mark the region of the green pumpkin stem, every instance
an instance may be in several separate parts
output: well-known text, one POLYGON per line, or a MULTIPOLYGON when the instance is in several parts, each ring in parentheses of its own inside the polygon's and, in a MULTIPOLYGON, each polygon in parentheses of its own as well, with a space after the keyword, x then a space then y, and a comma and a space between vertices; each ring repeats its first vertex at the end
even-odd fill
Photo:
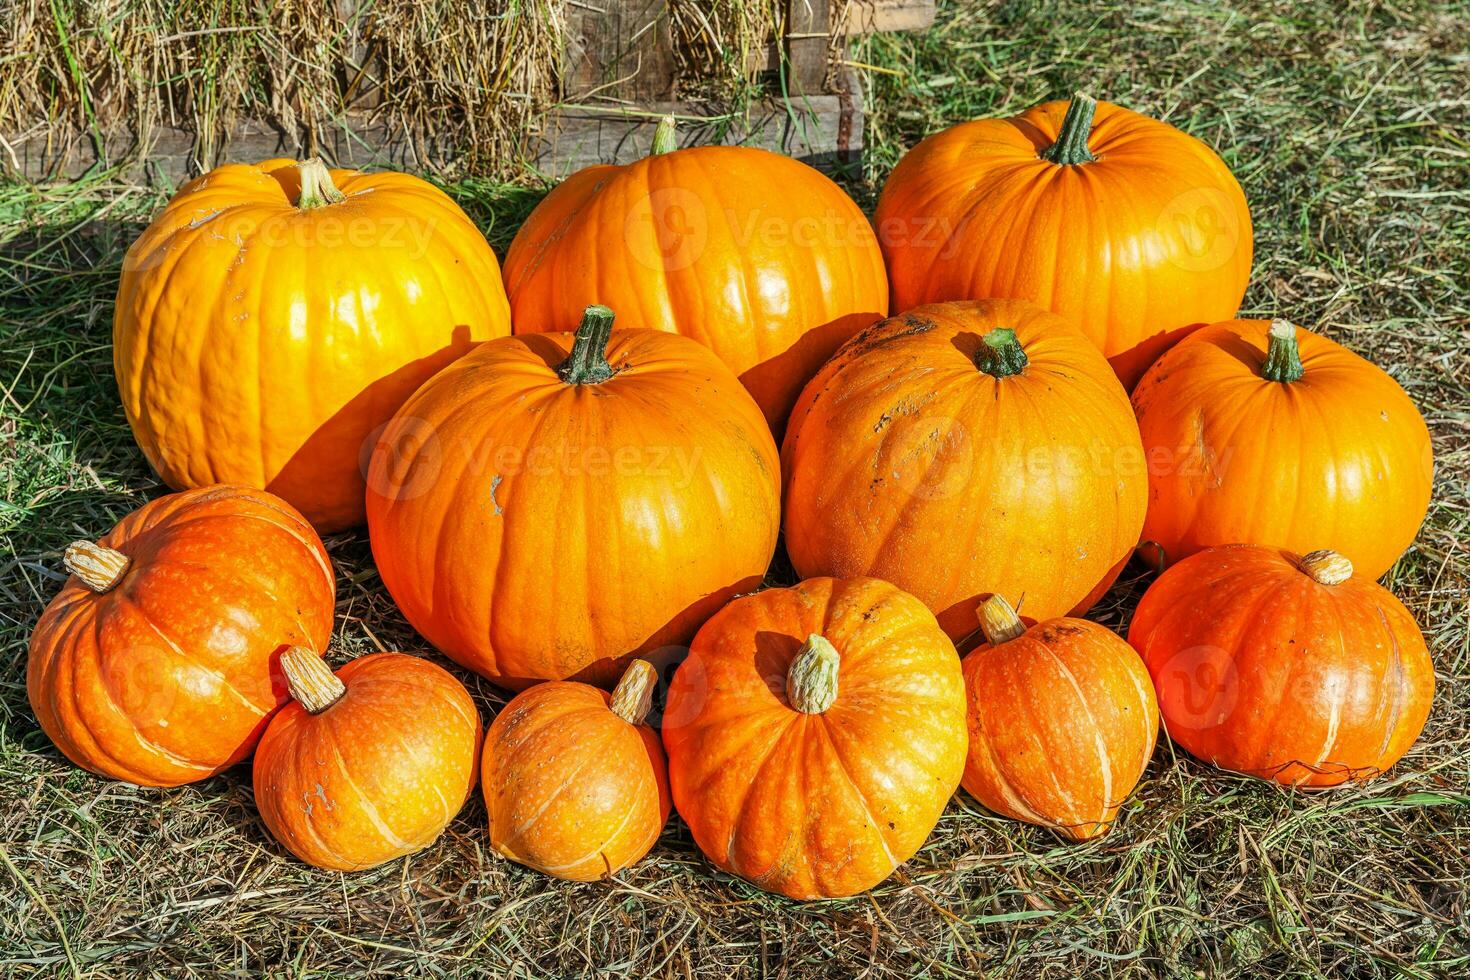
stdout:
POLYGON ((606 353, 614 320, 614 312, 607 307, 598 305, 590 305, 585 308, 582 321, 576 332, 571 353, 557 368, 558 375, 565 383, 578 385, 602 383, 612 377, 615 372, 607 360, 606 353))
POLYGON ((1268 334, 1269 338, 1267 355, 1260 370, 1261 377, 1269 381, 1288 383, 1298 381, 1304 374, 1296 336, 1296 327, 1286 320, 1276 319, 1271 322, 1268 334))
POLYGON ((1093 162, 1096 158, 1091 152, 1088 146, 1097 101, 1083 93, 1077 91, 1069 105, 1056 141, 1040 153, 1041 158, 1058 165, 1072 165, 1093 162))
POLYGON ((1013 330, 1008 328, 995 328, 985 335, 981 346, 977 351, 974 358, 976 366, 983 372, 998 379, 1022 373, 1028 363, 1028 359, 1013 330))
POLYGON ((840 655, 830 641, 818 634, 810 634, 789 667, 786 682, 788 700, 793 708, 807 714, 820 714, 828 710, 837 699, 840 655))
POLYGON ((652 142, 651 155, 662 155, 678 149, 675 118, 673 114, 667 114, 660 119, 656 127, 652 142))
POLYGON ((296 206, 303 211, 343 202, 347 197, 335 185, 331 178, 329 169, 319 157, 313 157, 298 164, 300 191, 296 206))

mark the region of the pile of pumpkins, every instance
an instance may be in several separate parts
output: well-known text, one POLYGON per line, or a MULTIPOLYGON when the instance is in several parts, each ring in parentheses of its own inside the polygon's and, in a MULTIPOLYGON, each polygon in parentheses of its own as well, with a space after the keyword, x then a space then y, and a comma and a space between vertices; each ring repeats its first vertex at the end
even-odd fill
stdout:
POLYGON ((850 895, 872 887, 920 848, 959 785, 994 812, 1083 841, 1106 832, 1152 757, 1159 728, 1200 760, 1291 786, 1327 788, 1392 767, 1423 730, 1434 692, 1433 665, 1415 620, 1377 581, 1415 537, 1429 504, 1433 458, 1423 417, 1390 375, 1333 342, 1283 321, 1236 320, 1253 253, 1243 191, 1211 148, 1162 122, 1080 95, 1006 119, 967 122, 920 142, 888 179, 873 225, 836 184, 800 162, 753 148, 679 147, 666 120, 647 159, 579 171, 550 192, 518 232, 501 270, 480 232, 443 193, 415 177, 277 160, 221 167, 183 187, 128 253, 114 315, 115 373, 128 420, 147 460, 174 489, 65 555, 71 577, 34 629, 27 682, 38 723, 69 758, 94 773, 153 787, 192 783, 253 757, 254 796, 266 828, 300 859, 329 869, 363 869, 429 845, 481 784, 495 850, 564 879, 597 880, 644 857, 675 807, 712 864, 794 899, 850 895), (381 580, 427 643, 516 694, 487 729, 461 682, 420 656, 379 652, 330 669, 334 571, 318 536, 366 522, 381 580), (1083 616, 1143 542, 1163 571, 1136 608, 1127 641, 1083 616), (781 533, 800 584, 760 589, 781 533), (648 716, 661 680, 669 681, 658 732, 648 716))

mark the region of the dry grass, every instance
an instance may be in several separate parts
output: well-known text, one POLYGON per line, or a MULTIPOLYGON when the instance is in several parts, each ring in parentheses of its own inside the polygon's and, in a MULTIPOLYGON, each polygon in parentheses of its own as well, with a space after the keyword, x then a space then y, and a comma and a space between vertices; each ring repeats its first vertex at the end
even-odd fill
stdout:
MULTIPOLYGON (((1439 460, 1436 498, 1419 542, 1385 579, 1426 626, 1440 688, 1425 737, 1391 775, 1368 786, 1308 797, 1207 769, 1162 747, 1116 830, 1101 842, 1077 847, 987 814, 962 795, 953 802, 925 850, 870 895, 844 902, 789 904, 709 869, 676 819, 648 860, 609 883, 571 886, 503 863, 486 852, 482 805, 472 801, 435 847, 376 871, 346 877, 302 868, 265 837, 244 771, 168 792, 92 779, 67 764, 37 729, 22 690, 26 635, 58 583, 59 548, 77 535, 94 534, 159 489, 131 442, 109 376, 110 305, 123 249, 157 201, 147 190, 92 182, 44 188, 0 187, 0 885, 0 973, 28 974, 383 975, 854 976, 1239 976, 1464 977, 1470 970, 1470 302, 1470 103, 1466 97, 1470 11, 1430 5, 1155 3, 949 7, 930 36, 878 38, 853 57, 899 74, 874 74, 874 179, 920 134, 963 117, 1011 110, 1080 85, 1180 124, 1221 148, 1242 179, 1256 216, 1258 264, 1247 310, 1311 323, 1386 366, 1426 410, 1439 460)), ((382 646, 423 649, 381 590, 362 533, 329 542, 340 576, 338 650, 345 657, 382 646)), ((502 249, 536 193, 477 180, 452 188, 502 249)), ((1148 577, 1134 569, 1095 615, 1119 627, 1148 577)), ((468 676, 487 717, 502 698, 468 676)), ((874 183, 852 188, 870 202, 874 183)))
MULTIPOLYGON (((279 129, 287 143, 308 152, 334 127, 352 132, 380 124, 409 137, 417 156, 447 174, 520 175, 544 113, 563 99, 559 78, 572 35, 571 0, 398 0, 247 2, 243 0, 7 0, 0 22, 0 132, 12 143, 38 133, 62 144, 80 140, 106 147, 110 161, 146 156, 163 126, 196 133, 192 159, 202 171, 228 159, 227 134, 242 120, 257 120, 279 129)), ((680 41, 677 82, 681 93, 740 106, 755 92, 763 54, 781 13, 776 0, 717 0, 671 4, 670 29, 680 41)))

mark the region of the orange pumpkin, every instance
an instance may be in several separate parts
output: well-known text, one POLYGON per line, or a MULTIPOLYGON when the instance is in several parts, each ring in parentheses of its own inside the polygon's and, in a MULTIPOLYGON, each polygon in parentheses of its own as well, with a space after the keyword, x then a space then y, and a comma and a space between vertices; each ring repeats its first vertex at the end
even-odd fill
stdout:
POLYGON ((684 338, 652 331, 612 331, 612 311, 592 306, 574 340, 571 334, 525 335, 487 343, 443 371, 414 395, 385 431, 371 462, 367 508, 373 551, 383 580, 409 621, 433 644, 463 665, 510 687, 523 687, 537 680, 575 679, 610 687, 631 658, 686 644, 705 619, 734 594, 757 587, 773 554, 779 526, 778 459, 760 412, 732 374, 708 350, 684 338))
POLYGON ((477 777, 481 729, 478 713, 465 687, 444 669, 422 658, 400 653, 373 654, 350 661, 335 673, 313 650, 293 646, 280 659, 293 699, 272 719, 256 751, 253 768, 255 801, 270 834, 302 861, 328 870, 359 871, 420 850, 437 839, 468 798, 477 777))
POLYGON ((1006 599, 995 594, 980 605, 980 618, 986 644, 967 655, 962 663, 968 702, 969 753, 961 785, 985 806, 1004 816, 1049 828, 1070 840, 1083 841, 1104 835, 1143 774, 1155 747, 1160 715, 1150 677, 1136 653, 1120 637, 1104 627, 1082 619, 1056 618, 1025 628, 1006 599))
POLYGON ((506 255, 506 276, 516 333, 564 330, 588 303, 606 304, 648 328, 680 333, 708 345, 737 375, 778 431, 804 383, 843 341, 888 312, 888 285, 880 249, 867 218, 836 184, 809 166, 784 156, 751 147, 710 146, 675 150, 671 122, 665 122, 649 157, 626 166, 592 166, 568 177, 539 204, 521 228, 506 255))
POLYGON ((603 690, 576 682, 551 682, 535 686, 516 696, 496 717, 486 737, 482 762, 483 782, 492 847, 507 858, 561 879, 595 881, 632 865, 648 853, 665 825, 671 808, 664 751, 657 733, 642 722, 649 711, 657 671, 645 660, 633 660, 611 697, 603 690))
POLYGON ((361 461, 373 434, 421 383, 478 341, 509 334, 509 313, 494 253, 465 214, 434 186, 407 174, 329 170, 319 161, 270 160, 254 165, 226 164, 184 186, 130 249, 124 263, 114 314, 114 366, 126 415, 144 455, 163 480, 176 489, 222 482, 264 487, 299 508, 322 534, 362 523, 364 515, 361 461))
POLYGON ((1175 561, 1210 546, 1234 543, 1269 545, 1301 553, 1323 545, 1343 554, 1368 578, 1381 577, 1413 541, 1428 509, 1433 476, 1433 455, 1429 432, 1417 408, 1398 384, 1377 366, 1326 338, 1283 321, 1242 320, 1213 324, 1167 354, 1140 384, 1132 396, 1149 462, 1150 502, 1142 538, 1160 547, 1164 561, 1175 561))
POLYGON ((663 729, 674 802, 710 862, 767 890, 798 899, 850 896, 876 885, 922 846, 960 781, 966 753, 964 688, 955 649, 921 601, 880 580, 816 578, 787 589, 768 590, 732 601, 701 629, 669 689, 663 729))
POLYGON ((1436 686, 1430 655, 1413 617, 1392 594, 1372 580, 1354 575, 1351 561, 1329 550, 1299 556, 1274 548, 1234 545, 1204 550, 1164 572, 1140 601, 1128 638, 1143 657, 1154 681, 1165 726, 1171 738, 1192 754, 1213 765, 1294 786, 1322 787, 1363 780, 1388 770, 1403 756, 1424 728, 1436 686))
POLYGON ((1234 316, 1247 286, 1252 257, 1252 225, 1244 194, 1225 164, 1207 145, 1162 122, 1079 94, 1070 101, 1046 102, 1016 117, 967 122, 924 139, 897 164, 882 191, 876 218, 891 278, 895 310, 945 300, 1015 297, 1032 300, 1072 321, 1107 355, 1123 384, 1130 388, 1149 365, 1193 325, 1234 316))
POLYGON ((1144 516, 1146 483, 1137 428, 1123 390, 1096 349, 1060 319, 1021 301, 989 301, 924 306, 874 326, 844 347, 809 384, 793 414, 782 452, 786 479, 785 540, 793 565, 802 577, 874 575, 922 598, 956 640, 974 631, 977 602, 996 590, 1022 598, 1026 614, 1041 620, 1088 609, 1113 581, 1136 545, 1144 516))
POLYGON ((192 490, 156 499, 128 515, 96 544, 82 540, 68 547, 64 561, 72 576, 42 614, 30 638, 27 684, 31 706, 43 730, 71 761, 97 774, 146 786, 174 786, 207 778, 243 760, 255 746, 270 714, 287 698, 277 659, 284 646, 299 643, 325 644, 332 632, 335 581, 330 561, 310 525, 286 503, 262 491, 221 486, 192 490))

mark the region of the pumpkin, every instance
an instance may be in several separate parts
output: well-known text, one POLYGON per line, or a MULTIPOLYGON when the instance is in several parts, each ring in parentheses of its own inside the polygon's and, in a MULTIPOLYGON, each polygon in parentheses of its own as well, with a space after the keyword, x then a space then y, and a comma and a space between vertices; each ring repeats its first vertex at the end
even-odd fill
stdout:
POLYGON ((362 870, 423 849, 437 839, 466 801, 477 779, 481 726, 477 710, 465 687, 444 669, 419 657, 398 653, 378 653, 351 660, 335 674, 316 652, 300 646, 285 651, 280 657, 292 700, 273 717, 257 748, 253 766, 254 795, 261 816, 270 834, 300 860, 320 868, 341 871, 362 870))
POLYGON ((1226 165, 1207 145, 1167 124, 1079 93, 1071 100, 1045 103, 1013 118, 970 121, 926 138, 898 162, 882 191, 875 219, 891 278, 895 310, 939 301, 1004 297, 1026 298, 1074 322, 1108 357, 1124 385, 1130 388, 1152 361, 1196 324, 1234 316, 1247 286, 1252 257, 1252 225, 1244 194, 1226 165))
POLYGON ((921 847, 960 782, 966 752, 964 688, 955 649, 921 601, 880 580, 818 578, 736 599, 702 627, 669 686, 663 729, 674 801, 704 855, 718 867, 769 891, 797 899, 850 896, 876 885, 921 847))
POLYGON ((1424 419, 1402 388, 1381 369, 1330 340, 1283 321, 1242 320, 1213 324, 1170 352, 1146 376, 1132 396, 1149 462, 1150 501, 1142 538, 1157 545, 1168 563, 1210 546, 1235 543, 1269 545, 1300 553, 1324 546, 1343 554, 1368 578, 1380 577, 1412 542, 1428 510, 1433 476, 1433 449, 1424 419))
POLYGON ((649 852, 666 822, 671 808, 664 752, 658 734, 644 723, 658 676, 651 663, 634 659, 611 696, 601 689, 568 680, 537 685, 514 697, 496 717, 486 737, 482 761, 483 789, 488 813, 491 844, 502 856, 559 878, 584 881, 598 880, 634 864, 649 852))
POLYGON ((362 523, 364 514, 361 460, 375 432, 419 385, 478 341, 510 333, 508 307, 494 254, 473 224, 451 200, 431 185, 407 174, 330 170, 316 159, 225 165, 185 185, 127 252, 116 301, 113 333, 115 374, 128 422, 148 462, 168 485, 180 489, 222 482, 262 487, 292 503, 324 534, 362 523))
POLYGON ((780 429, 802 385, 844 340, 887 313, 889 296, 881 251, 867 218, 836 184, 809 166, 784 156, 751 147, 709 146, 676 150, 671 118, 661 126, 651 156, 625 166, 593 166, 573 174, 553 190, 528 217, 509 248, 505 269, 516 333, 564 330, 588 303, 604 304, 636 318, 642 327, 681 333, 708 346, 738 375, 773 427, 780 429))
POLYGON ((1173 740, 1195 756, 1213 765, 1294 786, 1324 787, 1365 780, 1390 768, 1404 755, 1425 726, 1435 687, 1432 660, 1412 615, 1387 589, 1355 573, 1350 559, 1325 549, 1302 556, 1271 547, 1233 545, 1203 550, 1162 573, 1143 597, 1131 624, 1128 641, 1141 653, 1154 681, 1166 730, 1173 740))
POLYGON ((77 541, 66 550, 65 564, 71 576, 42 614, 30 638, 27 679, 30 703, 41 728, 70 760, 95 774, 148 786, 173 786, 205 779, 243 760, 253 750, 269 716, 287 696, 277 661, 282 648, 297 643, 325 644, 332 632, 335 576, 322 544, 301 515, 267 492, 219 485, 161 497, 130 513, 97 542, 77 541))
POLYGON ((1010 818, 1046 827, 1070 840, 1083 841, 1103 835, 1142 776, 1154 749, 1161 717, 1150 677, 1133 648, 1106 627, 1084 620, 1062 616, 1026 628, 1005 598, 994 594, 979 607, 985 644, 967 655, 962 664, 968 703, 969 753, 961 785, 990 810, 1010 818))
POLYGON ((576 334, 530 334, 489 342, 444 370, 412 397, 384 432, 369 471, 368 518, 373 551, 382 579, 408 620, 434 645, 465 666, 513 689, 541 680, 575 679, 605 687, 616 683, 631 656, 660 656, 687 643, 704 620, 733 595, 757 587, 774 552, 779 523, 779 465, 775 446, 758 409, 734 376, 705 347, 685 338, 648 330, 612 331, 613 312, 591 306, 576 334))
POLYGON ((998 590, 1024 599, 1025 614, 1041 620, 1086 610, 1111 584, 1135 547, 1144 516, 1146 483, 1137 428, 1123 390, 1094 346, 1060 319, 1022 301, 992 300, 921 307, 873 326, 843 348, 808 385, 792 416, 783 449, 786 486, 785 540, 793 565, 801 576, 880 576, 923 600, 956 640, 974 631, 979 599, 998 590))

